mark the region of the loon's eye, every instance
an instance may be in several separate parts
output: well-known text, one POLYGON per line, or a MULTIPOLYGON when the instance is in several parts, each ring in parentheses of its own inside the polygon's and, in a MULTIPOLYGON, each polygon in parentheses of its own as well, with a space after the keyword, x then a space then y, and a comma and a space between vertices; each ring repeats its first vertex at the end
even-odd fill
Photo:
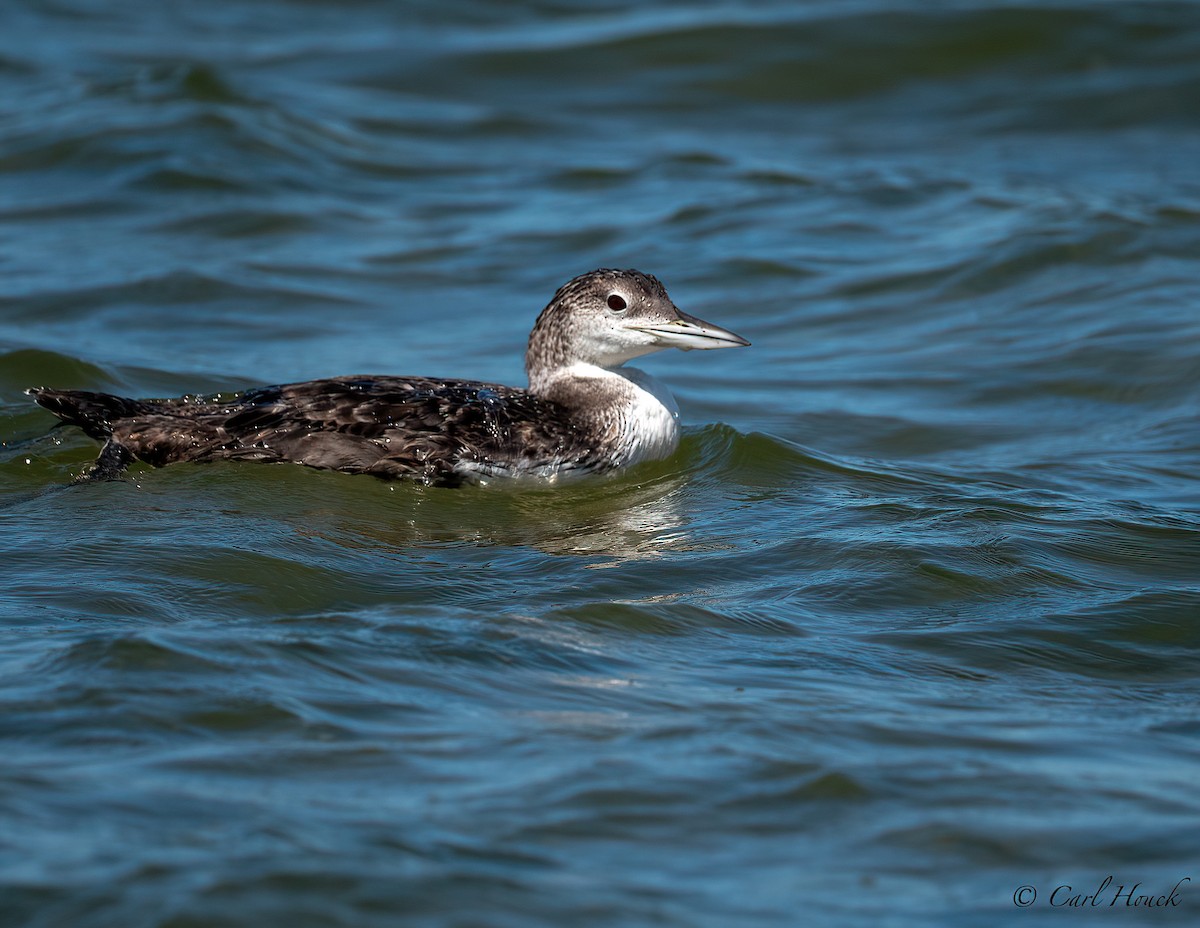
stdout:
POLYGON ((607 305, 612 312, 623 312, 627 307, 627 303, 625 299, 618 294, 615 293, 608 296, 607 301, 607 305))

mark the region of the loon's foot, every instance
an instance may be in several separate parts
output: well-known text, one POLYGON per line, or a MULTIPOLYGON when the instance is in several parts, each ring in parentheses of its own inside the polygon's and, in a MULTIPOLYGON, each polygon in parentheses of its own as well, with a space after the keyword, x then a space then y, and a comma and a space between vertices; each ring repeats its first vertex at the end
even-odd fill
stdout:
POLYGON ((82 483, 100 480, 104 481, 120 479, 126 468, 134 461, 134 456, 130 451, 110 437, 102 448, 95 462, 87 471, 76 478, 75 483, 82 483))

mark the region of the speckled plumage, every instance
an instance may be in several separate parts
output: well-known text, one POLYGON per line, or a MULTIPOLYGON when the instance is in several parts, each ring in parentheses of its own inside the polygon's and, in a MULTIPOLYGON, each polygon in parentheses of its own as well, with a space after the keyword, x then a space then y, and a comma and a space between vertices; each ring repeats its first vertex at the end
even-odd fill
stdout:
POLYGON ((530 389, 459 380, 382 376, 337 378, 253 389, 228 398, 136 400, 97 393, 36 388, 29 391, 40 405, 105 444, 90 477, 113 478, 135 459, 157 466, 186 461, 240 460, 291 463, 448 487, 504 475, 544 477, 601 472, 669 454, 677 442, 676 410, 665 388, 641 372, 622 368, 625 360, 665 347, 718 347, 748 344, 738 336, 680 314, 657 279, 634 271, 599 270, 574 279, 559 290, 535 323, 526 357, 530 389))
POLYGON ((602 470, 597 450, 589 447, 565 409, 520 389, 481 383, 394 377, 354 377, 314 381, 252 390, 216 404, 187 401, 129 401, 109 423, 98 418, 113 406, 105 395, 71 391, 40 390, 33 393, 38 402, 67 421, 82 426, 93 437, 115 443, 146 463, 158 466, 184 461, 207 462, 218 460, 289 462, 392 479, 411 478, 430 485, 455 485, 470 477, 462 465, 467 462, 500 472, 514 460, 509 450, 515 445, 525 449, 532 464, 557 464, 564 470, 602 470))

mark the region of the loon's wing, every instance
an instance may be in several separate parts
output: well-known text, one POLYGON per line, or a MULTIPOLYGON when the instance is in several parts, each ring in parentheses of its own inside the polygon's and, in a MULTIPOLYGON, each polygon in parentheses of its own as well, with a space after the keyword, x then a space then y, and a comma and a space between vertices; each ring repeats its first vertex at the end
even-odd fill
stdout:
MULTIPOLYGON (((273 451, 279 458, 322 468, 371 473, 381 477, 415 477, 431 483, 460 482, 464 475, 491 468, 498 472, 582 460, 588 453, 576 424, 562 406, 517 388, 479 382, 408 377, 358 377, 315 381, 264 388, 242 395, 240 406, 219 426, 253 457, 260 451, 273 451)), ((214 451, 213 457, 241 457, 245 454, 214 451)))

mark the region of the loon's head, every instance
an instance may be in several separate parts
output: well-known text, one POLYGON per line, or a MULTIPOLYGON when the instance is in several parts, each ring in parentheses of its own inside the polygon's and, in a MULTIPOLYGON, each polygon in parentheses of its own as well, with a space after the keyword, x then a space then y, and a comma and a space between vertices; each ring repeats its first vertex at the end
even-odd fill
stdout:
POLYGON ((634 358, 670 347, 686 350, 747 346, 751 343, 736 334, 681 312, 673 303, 662 284, 654 277, 635 270, 599 269, 574 278, 559 289, 534 324, 526 356, 526 369, 535 390, 539 381, 575 364, 588 364, 607 369, 615 368, 634 358))

